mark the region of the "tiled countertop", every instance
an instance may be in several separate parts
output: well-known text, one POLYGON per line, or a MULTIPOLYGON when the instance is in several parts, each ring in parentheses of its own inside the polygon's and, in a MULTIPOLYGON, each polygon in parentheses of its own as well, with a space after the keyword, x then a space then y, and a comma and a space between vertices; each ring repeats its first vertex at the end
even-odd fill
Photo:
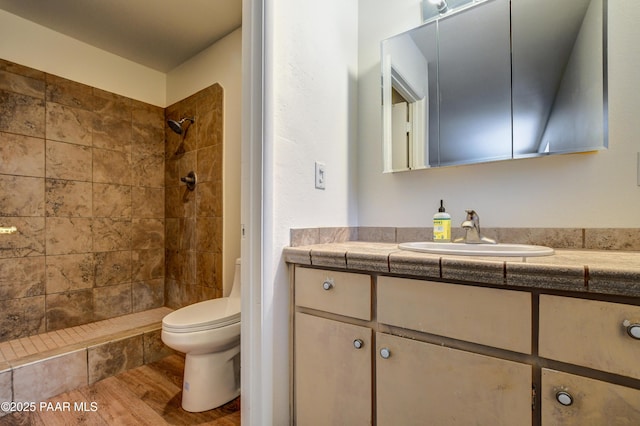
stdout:
POLYGON ((485 284, 571 291, 587 293, 640 297, 640 252, 556 249, 555 255, 540 257, 494 257, 438 255, 400 250, 396 243, 382 243, 352 241, 340 243, 318 244, 285 248, 283 254, 286 262, 295 264, 334 268, 362 272, 389 273, 415 277, 480 283, 485 284))

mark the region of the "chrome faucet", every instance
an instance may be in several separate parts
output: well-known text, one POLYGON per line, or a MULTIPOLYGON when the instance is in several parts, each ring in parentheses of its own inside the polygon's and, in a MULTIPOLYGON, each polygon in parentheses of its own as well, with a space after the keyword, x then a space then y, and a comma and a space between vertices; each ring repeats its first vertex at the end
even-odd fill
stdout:
POLYGON ((481 235, 480 227, 480 223, 478 214, 473 210, 466 210, 467 215, 466 220, 462 222, 461 227, 465 230, 465 234, 464 238, 458 238, 453 242, 462 242, 472 244, 496 244, 496 241, 487 237, 481 235))

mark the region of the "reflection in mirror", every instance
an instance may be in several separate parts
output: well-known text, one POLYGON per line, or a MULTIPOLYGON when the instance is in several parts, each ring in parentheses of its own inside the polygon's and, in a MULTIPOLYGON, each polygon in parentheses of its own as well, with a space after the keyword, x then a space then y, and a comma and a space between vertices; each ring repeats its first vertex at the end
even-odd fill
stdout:
POLYGON ((511 128, 510 43, 509 0, 494 0, 462 11, 458 14, 443 18, 438 23, 438 55, 440 108, 439 166, 511 159, 511 128))
POLYGON ((514 158, 545 154, 595 150, 607 146, 605 97, 606 93, 606 62, 604 21, 605 11, 603 0, 574 0, 563 2, 552 0, 512 0, 513 90, 513 128, 514 158))
POLYGON ((382 43, 383 91, 383 114, 385 171, 413 170, 429 167, 429 153, 426 142, 433 134, 437 139, 437 116, 430 117, 431 105, 437 115, 437 86, 435 62, 437 49, 434 28, 422 27, 424 39, 431 40, 419 46, 413 40, 413 35, 406 33, 382 43), (425 52, 425 45, 429 45, 433 51, 425 52), (428 123, 434 123, 433 129, 428 123))
POLYGON ((422 10, 426 24, 382 42, 383 123, 384 172, 406 170, 602 149, 607 147, 606 26, 607 0, 575 0, 560 2, 553 0, 447 0, 447 10, 439 13, 437 0, 424 0, 422 10))

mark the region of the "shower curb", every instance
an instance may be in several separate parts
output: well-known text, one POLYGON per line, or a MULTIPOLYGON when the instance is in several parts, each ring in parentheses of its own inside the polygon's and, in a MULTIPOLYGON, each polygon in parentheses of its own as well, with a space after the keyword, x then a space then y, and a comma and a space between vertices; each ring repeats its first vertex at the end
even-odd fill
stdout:
MULTIPOLYGON (((0 361, 0 402, 38 403, 60 394, 71 391, 110 377, 127 370, 159 360, 176 352, 163 344, 160 337, 162 325, 161 320, 155 322, 65 345, 57 348, 19 357, 15 359, 0 361)), ((0 410, 0 418, 9 413, 0 410)))

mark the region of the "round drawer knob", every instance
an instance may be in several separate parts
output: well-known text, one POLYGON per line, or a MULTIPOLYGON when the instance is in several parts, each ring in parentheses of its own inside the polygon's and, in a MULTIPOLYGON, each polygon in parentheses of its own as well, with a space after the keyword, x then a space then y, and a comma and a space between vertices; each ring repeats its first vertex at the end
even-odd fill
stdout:
POLYGON ((380 356, 384 359, 388 359, 391 355, 391 353, 389 349, 387 348, 382 348, 380 351, 380 356))
POLYGON ((329 280, 325 280, 323 284, 323 289, 326 290, 330 290, 335 285, 329 280))
POLYGON ((364 346, 364 342, 360 339, 355 339, 353 342, 353 344, 356 349, 360 349, 364 346))
POLYGON ((627 320, 623 321, 623 326, 626 327, 626 331, 629 336, 634 339, 640 340, 640 323, 631 323, 631 321, 627 320))
POLYGON ((568 392, 564 391, 560 391, 556 393, 556 400, 561 404, 564 406, 568 406, 572 405, 573 401, 573 398, 568 392))

